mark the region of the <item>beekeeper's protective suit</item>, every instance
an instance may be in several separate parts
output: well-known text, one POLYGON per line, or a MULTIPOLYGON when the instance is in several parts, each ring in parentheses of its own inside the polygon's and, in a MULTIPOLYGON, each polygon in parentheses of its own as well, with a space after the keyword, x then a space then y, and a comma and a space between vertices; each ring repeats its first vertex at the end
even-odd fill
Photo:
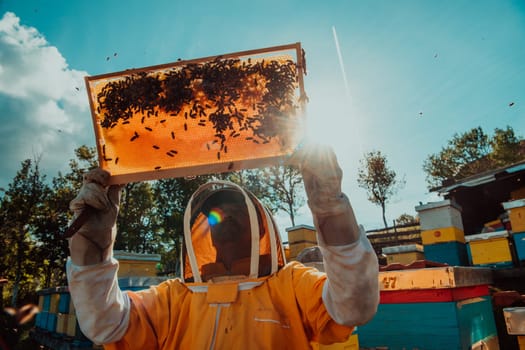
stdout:
POLYGON ((214 182, 203 185, 193 195, 185 211, 184 222, 185 239, 182 257, 182 278, 169 280, 147 290, 136 292, 121 292, 117 282, 118 261, 111 257, 119 199, 119 188, 115 186, 105 187, 108 174, 98 169, 85 175, 83 188, 70 206, 77 213, 87 204, 100 209, 96 217, 87 222, 70 241, 71 256, 67 265, 69 286, 81 329, 93 341, 110 349, 309 349, 311 341, 325 344, 346 341, 355 326, 367 322, 376 312, 379 297, 377 259, 362 229, 358 228, 351 206, 340 190, 341 172, 334 155, 330 149, 315 148, 305 152, 301 161, 303 178, 324 258, 325 274, 296 262, 286 264, 277 228, 270 214, 254 195, 229 182, 214 182))

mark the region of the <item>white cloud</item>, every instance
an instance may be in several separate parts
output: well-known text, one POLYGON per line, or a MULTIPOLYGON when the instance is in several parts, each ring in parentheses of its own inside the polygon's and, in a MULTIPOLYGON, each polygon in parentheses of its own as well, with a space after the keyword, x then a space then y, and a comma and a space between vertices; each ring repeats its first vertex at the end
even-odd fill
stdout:
POLYGON ((0 20, 0 148, 3 152, 0 164, 0 187, 4 187, 11 181, 23 160, 41 156, 40 169, 50 177, 55 176, 59 170, 67 170, 69 160, 74 157, 73 150, 82 144, 93 145, 94 140, 88 103, 83 80, 87 73, 69 68, 66 61, 57 48, 50 45, 37 29, 21 25, 20 20, 14 13, 8 12, 0 20))

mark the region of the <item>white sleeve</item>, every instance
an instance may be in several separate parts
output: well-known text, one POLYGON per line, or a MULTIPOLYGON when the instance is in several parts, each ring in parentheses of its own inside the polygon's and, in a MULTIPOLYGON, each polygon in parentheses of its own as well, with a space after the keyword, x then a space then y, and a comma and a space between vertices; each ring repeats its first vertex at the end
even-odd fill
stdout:
POLYGON ((122 338, 128 327, 130 311, 130 303, 128 295, 120 290, 117 279, 118 261, 112 258, 95 265, 81 266, 75 265, 69 257, 66 266, 69 289, 80 328, 85 335, 96 344, 103 344, 117 341, 122 338))
POLYGON ((328 312, 335 322, 349 326, 361 325, 367 322, 376 314, 379 301, 379 283, 378 279, 379 269, 377 257, 365 233, 364 228, 360 225, 360 235, 357 241, 347 245, 337 246, 328 246, 320 242, 320 246, 324 261, 324 267, 328 278, 323 287, 323 301, 328 312))

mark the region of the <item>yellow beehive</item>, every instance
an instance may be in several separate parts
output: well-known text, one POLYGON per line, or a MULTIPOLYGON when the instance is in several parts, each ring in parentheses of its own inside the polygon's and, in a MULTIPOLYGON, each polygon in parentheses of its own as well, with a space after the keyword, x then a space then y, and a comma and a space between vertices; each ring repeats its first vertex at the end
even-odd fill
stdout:
POLYGON ((77 324, 76 315, 74 314, 68 314, 67 317, 66 330, 66 334, 69 336, 73 337, 77 336, 77 324))
POLYGON ((60 334, 67 334, 68 322, 69 318, 69 314, 58 313, 57 318, 56 332, 60 334))
POLYGON ((114 250, 113 255, 119 262, 118 278, 127 277, 140 276, 149 277, 157 276, 157 265, 160 261, 160 254, 147 254, 131 253, 120 250, 114 250))
POLYGON ((411 244, 409 245, 405 245, 389 247, 386 247, 382 249, 383 254, 387 255, 387 264, 396 263, 405 264, 409 264, 417 260, 423 260, 424 256, 423 247, 418 244, 411 244))
POLYGON ((295 259, 304 249, 312 247, 318 245, 315 243, 307 242, 304 242, 300 243, 296 243, 290 244, 290 252, 289 256, 291 260, 295 259))
POLYGON ((42 311, 43 311, 44 305, 44 295, 39 295, 38 304, 39 310, 42 311))
POLYGON ((404 264, 409 264, 415 261, 420 260, 424 260, 424 254, 421 252, 408 252, 406 253, 401 253, 389 255, 387 255, 387 264, 395 263, 404 264))
POLYGON ((316 232, 314 227, 306 225, 298 225, 287 229, 286 230, 288 234, 289 252, 287 259, 294 260, 303 249, 318 245, 316 232))
POLYGON ((507 231, 498 231, 494 232, 466 236, 465 238, 469 245, 472 263, 474 265, 485 265, 503 263, 512 263, 512 258, 511 249, 509 243, 507 231))
POLYGON ((56 314, 58 313, 59 306, 60 294, 59 293, 55 293, 50 295, 50 304, 49 313, 56 314))
POLYGON ((508 211, 512 230, 514 232, 525 232, 525 199, 521 199, 513 201, 502 203, 504 208, 508 211))
POLYGON ((300 225, 285 229, 288 233, 288 240, 289 244, 306 242, 311 243, 317 245, 317 238, 315 228, 311 226, 305 225, 300 225))
POLYGON ((465 242, 465 238, 463 230, 453 226, 449 226, 451 227, 438 228, 430 230, 425 230, 421 232, 421 236, 423 245, 428 245, 438 243, 450 242, 455 241, 463 243, 465 242))

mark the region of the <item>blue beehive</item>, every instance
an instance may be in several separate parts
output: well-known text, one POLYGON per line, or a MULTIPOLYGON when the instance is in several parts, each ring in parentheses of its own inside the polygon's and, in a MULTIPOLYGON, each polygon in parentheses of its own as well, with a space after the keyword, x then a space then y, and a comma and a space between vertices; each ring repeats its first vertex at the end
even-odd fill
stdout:
POLYGON ((515 248, 515 250, 517 257, 520 262, 525 261, 525 232, 520 232, 518 233, 514 233, 512 234, 515 248))
POLYGON ((61 293, 60 295, 58 308, 58 312, 66 314, 69 313, 70 299, 70 294, 68 293, 61 293))
POLYGON ((439 243, 425 245, 425 259, 430 261, 439 262, 445 263, 452 266, 465 266, 469 265, 468 255, 466 245, 465 243, 454 241, 439 243))

